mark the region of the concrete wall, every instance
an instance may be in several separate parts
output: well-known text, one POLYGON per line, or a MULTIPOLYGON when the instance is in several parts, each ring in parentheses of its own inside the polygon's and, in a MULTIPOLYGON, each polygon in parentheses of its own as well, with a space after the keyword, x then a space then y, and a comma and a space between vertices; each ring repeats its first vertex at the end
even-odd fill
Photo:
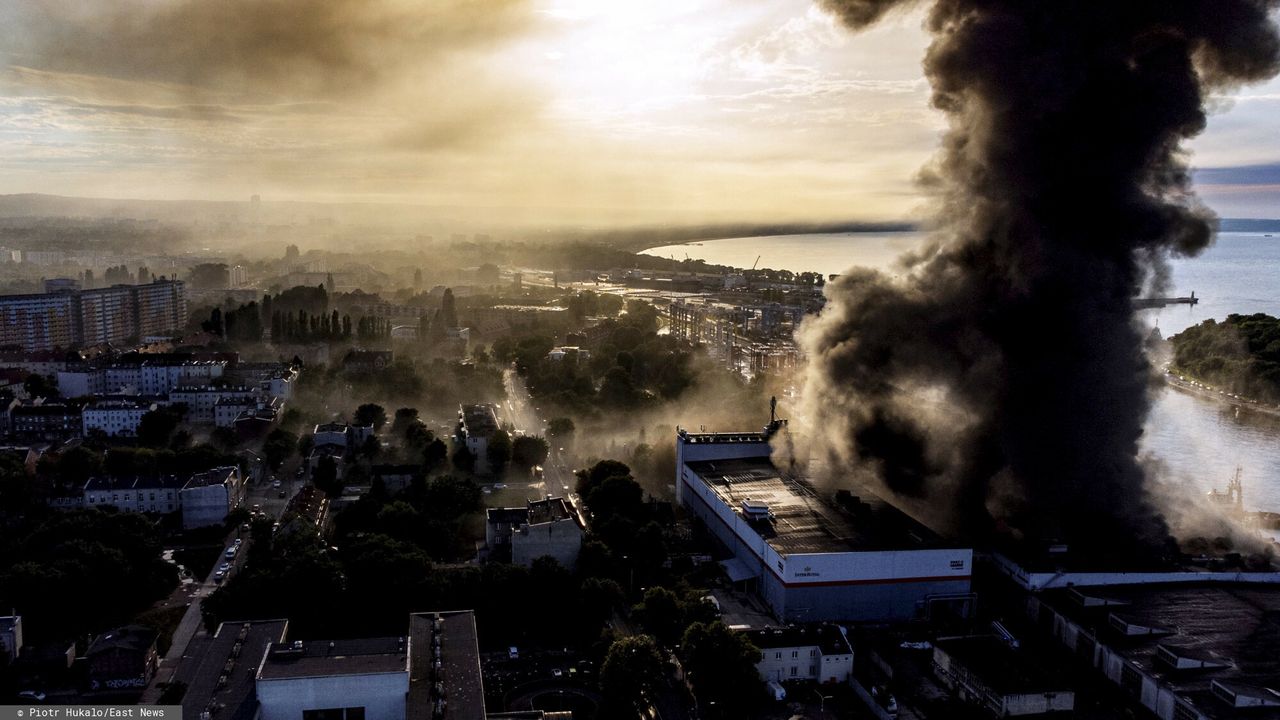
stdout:
POLYGON ((184 529, 188 529, 218 524, 224 521, 231 506, 231 493, 225 485, 219 484, 184 489, 179 493, 184 529))
POLYGON ((853 654, 823 655, 817 646, 806 646, 790 648, 771 648, 762 650, 762 660, 755 665, 760 675, 766 682, 771 680, 784 681, 797 679, 812 680, 822 683, 834 682, 845 683, 851 677, 853 662, 853 654), (790 673, 793 666, 796 670, 796 674, 790 673))
POLYGON ((389 673, 279 679, 258 679, 256 685, 260 708, 260 720, 302 720, 304 710, 357 707, 365 708, 365 720, 404 720, 406 713, 406 696, 409 686, 408 672, 389 673))
POLYGON ((571 519, 561 521, 524 526, 511 535, 512 563, 529 567, 537 557, 551 556, 564 567, 571 570, 575 568, 582 541, 582 529, 571 519))

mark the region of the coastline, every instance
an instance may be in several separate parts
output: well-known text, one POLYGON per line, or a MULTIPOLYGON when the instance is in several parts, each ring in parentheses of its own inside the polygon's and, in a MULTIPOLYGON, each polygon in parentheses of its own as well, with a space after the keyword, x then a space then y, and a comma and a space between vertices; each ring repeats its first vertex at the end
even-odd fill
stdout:
POLYGON ((1221 404, 1233 407, 1238 411, 1243 410, 1280 419, 1280 406, 1273 406, 1231 397, 1225 394, 1225 391, 1202 385, 1195 384, 1191 381, 1181 379, 1171 371, 1166 371, 1162 377, 1166 386, 1187 394, 1215 401, 1221 404))

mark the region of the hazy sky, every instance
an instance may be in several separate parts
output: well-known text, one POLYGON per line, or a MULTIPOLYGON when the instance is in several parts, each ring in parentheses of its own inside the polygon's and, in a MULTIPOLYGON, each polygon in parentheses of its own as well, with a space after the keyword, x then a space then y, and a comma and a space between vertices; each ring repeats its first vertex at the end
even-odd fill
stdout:
MULTIPOLYGON (((477 208, 523 208, 522 216, 554 221, 909 219, 922 204, 912 178, 932 153, 944 124, 931 108, 919 61, 927 43, 918 14, 898 16, 860 35, 850 35, 806 0, 103 0, 9 0, 0 4, 0 193, 36 192, 105 197, 243 199, 256 192, 268 200, 385 201, 477 208)), ((1192 149, 1202 194, 1225 216, 1280 217, 1279 81, 1220 99, 1221 109, 1192 149)))

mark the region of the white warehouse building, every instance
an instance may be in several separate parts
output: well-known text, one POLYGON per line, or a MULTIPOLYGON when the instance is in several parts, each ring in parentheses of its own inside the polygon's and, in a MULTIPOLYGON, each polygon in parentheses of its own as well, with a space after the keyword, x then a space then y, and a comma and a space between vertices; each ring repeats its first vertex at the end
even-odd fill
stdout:
POLYGON ((899 621, 931 617, 940 612, 967 616, 972 610, 971 580, 973 549, 951 546, 893 506, 863 490, 837 493, 833 503, 800 477, 785 477, 771 463, 769 437, 782 426, 778 422, 761 433, 696 433, 677 429, 676 498, 733 556, 722 563, 732 582, 753 588, 782 623, 829 621, 899 621))

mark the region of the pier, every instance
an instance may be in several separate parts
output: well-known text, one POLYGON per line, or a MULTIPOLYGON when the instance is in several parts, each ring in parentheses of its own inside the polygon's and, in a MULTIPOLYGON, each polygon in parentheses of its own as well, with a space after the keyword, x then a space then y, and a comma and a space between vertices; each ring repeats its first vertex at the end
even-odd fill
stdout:
POLYGON ((1196 305, 1200 301, 1193 291, 1190 296, 1182 297, 1168 297, 1136 298, 1132 301, 1134 309, 1153 309, 1175 304, 1196 305))

